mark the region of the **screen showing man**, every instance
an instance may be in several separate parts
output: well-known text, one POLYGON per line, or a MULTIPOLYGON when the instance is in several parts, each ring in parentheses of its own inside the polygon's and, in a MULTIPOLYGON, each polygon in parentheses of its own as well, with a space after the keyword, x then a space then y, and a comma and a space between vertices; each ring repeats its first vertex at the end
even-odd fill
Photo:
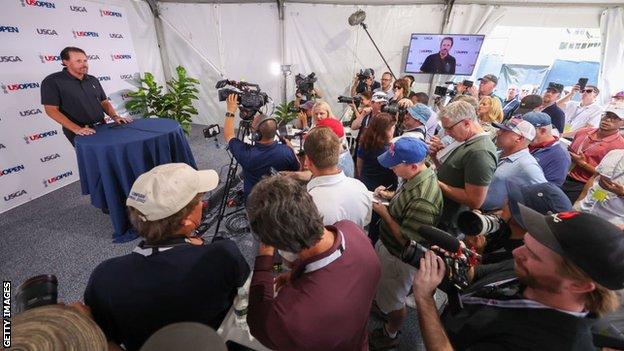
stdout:
POLYGON ((444 74, 467 75, 471 75, 474 69, 484 37, 483 35, 445 35, 423 34, 412 34, 406 63, 405 72, 412 73, 444 74))

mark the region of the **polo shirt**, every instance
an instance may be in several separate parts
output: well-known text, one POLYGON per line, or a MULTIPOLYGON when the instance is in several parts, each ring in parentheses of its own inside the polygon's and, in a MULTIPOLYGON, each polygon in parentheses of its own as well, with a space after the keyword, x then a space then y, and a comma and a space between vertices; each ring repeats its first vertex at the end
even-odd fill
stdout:
POLYGON ((481 208, 486 211, 501 209, 507 198, 507 180, 519 185, 538 184, 547 182, 543 172, 536 159, 530 153, 527 147, 521 150, 507 156, 501 157, 499 153, 498 164, 487 192, 486 198, 481 208))
POLYGON ((302 261, 295 260, 291 276, 291 280, 274 295, 273 256, 260 256, 256 258, 249 294, 249 304, 247 320, 251 334, 267 347, 274 350, 368 350, 368 339, 367 322, 381 272, 379 260, 366 234, 354 223, 344 220, 325 228, 335 234, 334 242, 330 249, 320 254, 302 261))
POLYGON ((452 74, 455 74, 456 66, 456 59, 448 53, 443 59, 438 52, 427 56, 420 68, 420 71, 426 73, 452 74))
MULTIPOLYGON (((416 231, 423 225, 436 226, 442 212, 443 206, 443 196, 438 184, 436 174, 431 168, 427 168, 408 181, 404 182, 402 186, 391 200, 388 209, 389 213, 394 220, 399 224, 402 237, 409 240, 424 241, 416 231)), ((397 241, 386 222, 382 220, 380 224, 380 239, 389 252, 396 257, 400 257, 403 247, 403 245, 397 241)))
POLYGON ((560 186, 564 183, 569 171, 571 163, 571 158, 569 153, 561 142, 557 141, 554 143, 545 147, 535 149, 530 152, 537 161, 542 170, 547 181, 560 186))
POLYGON ((125 346, 127 350, 138 350, 153 333, 167 325, 178 322, 199 322, 217 330, 231 305, 238 287, 242 286, 249 274, 249 267, 234 242, 230 240, 222 240, 211 244, 199 246, 191 245, 176 246, 169 248, 159 248, 157 253, 151 254, 151 249, 143 250, 137 247, 132 253, 123 256, 110 259, 98 265, 92 273, 84 294, 84 303, 90 307, 94 319, 109 340, 125 346))
POLYGON ((232 138, 228 144, 229 149, 236 160, 243 168, 244 184, 244 197, 247 198, 253 187, 264 176, 269 175, 272 168, 278 171, 295 171, 299 170, 299 163, 292 149, 286 145, 275 142, 268 145, 257 143, 254 145, 247 144, 236 138, 232 138))
MULTIPOLYGON (((489 186, 497 165, 497 157, 496 148, 489 135, 478 135, 468 140, 454 149, 440 166, 437 174, 438 180, 453 187, 464 188, 466 183, 479 186, 489 186)), ((460 209, 460 204, 444 196, 444 209, 440 221, 449 224, 460 209)))
POLYGON ((324 225, 331 225, 341 220, 349 220, 362 227, 366 226, 370 222, 372 211, 372 195, 361 181, 347 177, 342 170, 339 174, 314 177, 307 183, 307 190, 311 195, 316 206, 323 218, 324 225))
POLYGON ((570 101, 565 105, 564 110, 566 120, 565 125, 565 132, 575 131, 579 129, 587 127, 588 123, 593 128, 598 128, 603 111, 602 107, 596 102, 586 106, 581 106, 580 102, 570 101))
POLYGON ((360 179, 364 184, 368 190, 373 191, 379 186, 382 185, 388 188, 393 187, 397 185, 397 176, 393 171, 380 165, 377 158, 386 151, 389 146, 385 145, 383 149, 365 151, 363 147, 359 146, 356 156, 362 160, 362 165, 360 179))
POLYGON ((565 118, 565 114, 562 109, 558 107, 555 102, 547 107, 541 111, 547 114, 551 117, 551 122, 560 133, 564 132, 565 123, 566 119, 565 118))
MULTIPOLYGON (((620 197, 602 188, 599 184, 599 176, 594 181, 586 197, 580 201, 580 207, 581 211, 592 213, 617 225, 624 225, 624 197, 620 197)), ((624 186, 624 150, 611 150, 601 161, 596 168, 597 173, 607 177, 616 183, 624 186)))
POLYGON ((62 71, 48 75, 42 82, 40 91, 41 93, 41 103, 45 105, 58 106, 60 111, 69 119, 73 122, 82 127, 103 121, 104 111, 101 102, 108 99, 98 79, 91 75, 85 75, 81 80, 71 75, 65 67, 62 71))
MULTIPOLYGON (((569 150, 575 153, 580 153, 584 154, 589 164, 595 167, 609 151, 616 149, 624 149, 624 138, 619 132, 603 139, 597 139, 596 134, 598 129, 590 128, 585 128, 578 130, 573 141, 569 148, 569 150)), ((570 171, 569 176, 577 181, 585 183, 593 175, 580 167, 575 167, 570 171)))

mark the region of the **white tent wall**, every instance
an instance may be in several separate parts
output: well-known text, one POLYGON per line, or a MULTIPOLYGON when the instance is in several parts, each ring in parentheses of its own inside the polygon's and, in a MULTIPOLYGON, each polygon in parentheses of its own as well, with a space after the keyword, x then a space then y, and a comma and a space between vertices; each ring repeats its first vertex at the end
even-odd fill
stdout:
POLYGON ((604 11, 601 16, 600 24, 602 40, 601 65, 599 87, 602 93, 601 98, 603 104, 608 103, 611 94, 624 89, 624 39, 624 8, 611 8, 604 11))

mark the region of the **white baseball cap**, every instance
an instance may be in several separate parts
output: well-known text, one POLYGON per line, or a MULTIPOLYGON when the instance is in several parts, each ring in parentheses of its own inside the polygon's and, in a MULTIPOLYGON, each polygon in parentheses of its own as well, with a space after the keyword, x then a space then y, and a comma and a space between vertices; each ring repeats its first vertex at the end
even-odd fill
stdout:
POLYGON ((535 128, 530 122, 517 118, 512 118, 503 124, 499 123, 492 123, 493 126, 497 128, 513 132, 531 141, 535 138, 536 134, 535 128))
POLYGON ((624 104, 610 104, 605 108, 605 112, 610 112, 616 115, 619 119, 623 119, 624 121, 624 104))
POLYGON ((135 208, 143 214, 146 221, 156 221, 170 216, 178 212, 191 202, 194 197, 199 193, 210 191, 216 187, 219 181, 217 173, 213 170, 206 170, 198 171, 184 163, 171 163, 158 166, 138 177, 132 187, 126 202, 127 206, 135 208))
POLYGON ((371 100, 373 102, 388 102, 388 97, 386 93, 382 91, 378 91, 373 94, 371 100))

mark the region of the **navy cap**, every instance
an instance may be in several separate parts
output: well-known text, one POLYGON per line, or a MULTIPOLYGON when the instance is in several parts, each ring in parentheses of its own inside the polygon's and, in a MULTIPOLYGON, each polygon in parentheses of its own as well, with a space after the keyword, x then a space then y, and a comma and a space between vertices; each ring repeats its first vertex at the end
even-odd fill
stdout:
POLYGON ((555 90, 559 93, 561 93, 563 91, 564 87, 562 84, 554 82, 549 82, 549 83, 546 89, 551 89, 555 90))
POLYGON ((431 109, 427 106, 421 103, 417 103, 407 109, 408 114, 414 119, 422 123, 423 125, 426 124, 432 113, 431 109))
POLYGON ((396 166, 401 163, 413 164, 422 162, 428 153, 428 147, 426 143, 420 139, 409 137, 405 137, 403 138, 399 138, 390 145, 389 149, 377 158, 379 163, 386 168, 391 168, 396 166))
POLYGON ((526 229, 523 223, 519 208, 520 203, 543 215, 568 211, 572 210, 572 204, 569 199, 561 189, 554 184, 549 182, 538 184, 520 185, 517 179, 512 178, 507 181, 508 204, 513 218, 517 224, 526 229))
POLYGON ((543 112, 529 112, 525 114, 521 116, 521 118, 526 121, 533 125, 536 129, 537 128, 545 126, 548 126, 552 124, 551 119, 551 117, 547 114, 543 112))

